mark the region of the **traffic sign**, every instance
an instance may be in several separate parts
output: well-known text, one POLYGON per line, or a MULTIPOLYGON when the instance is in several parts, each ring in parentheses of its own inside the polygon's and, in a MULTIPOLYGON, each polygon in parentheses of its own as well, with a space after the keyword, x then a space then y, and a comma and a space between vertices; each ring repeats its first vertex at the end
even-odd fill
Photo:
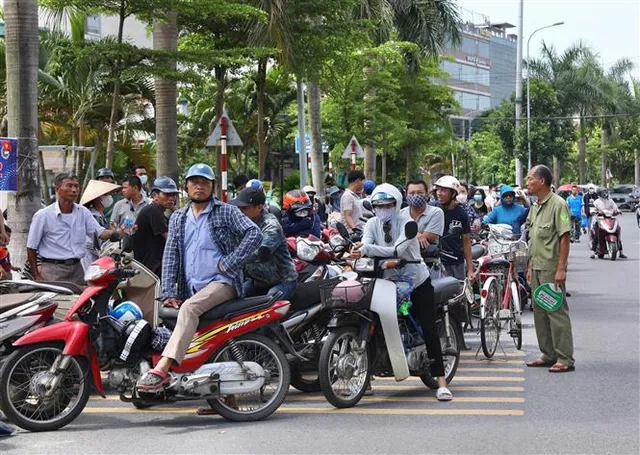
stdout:
MULTIPOLYGON (((308 154, 310 153, 311 149, 311 142, 310 135, 306 133, 305 135, 306 141, 306 150, 308 154)), ((300 152, 300 144, 299 135, 296 135, 295 140, 295 151, 298 155, 300 152)), ((323 153, 328 153, 330 152, 329 148, 329 144, 325 141, 323 141, 322 144, 322 149, 323 153)))
POLYGON ((364 158, 364 152, 362 148, 358 142, 355 136, 352 137, 347 146, 342 156, 343 159, 350 159, 352 153, 356 153, 355 154, 357 158, 364 158))
POLYGON ((233 125, 233 124, 226 111, 224 111, 217 123, 206 144, 206 146, 218 146, 221 136, 221 122, 222 118, 226 118, 227 130, 227 146, 243 146, 243 142, 240 137, 233 125))

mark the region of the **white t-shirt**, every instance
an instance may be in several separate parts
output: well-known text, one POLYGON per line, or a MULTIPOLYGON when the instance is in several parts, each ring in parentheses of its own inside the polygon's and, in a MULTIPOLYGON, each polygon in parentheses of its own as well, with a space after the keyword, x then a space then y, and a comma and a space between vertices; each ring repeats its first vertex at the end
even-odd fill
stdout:
POLYGON ((341 198, 340 205, 340 211, 342 218, 346 220, 345 215, 345 211, 351 211, 351 217, 354 223, 356 228, 362 230, 365 223, 361 219, 363 215, 361 198, 355 193, 351 190, 347 188, 344 192, 341 198))

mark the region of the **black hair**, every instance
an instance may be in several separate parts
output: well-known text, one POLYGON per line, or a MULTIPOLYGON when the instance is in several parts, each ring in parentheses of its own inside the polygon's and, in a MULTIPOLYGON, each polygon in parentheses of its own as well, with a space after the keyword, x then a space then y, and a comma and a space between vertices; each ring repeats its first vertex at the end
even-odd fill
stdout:
POLYGON ((410 185, 422 185, 424 188, 426 193, 428 193, 428 184, 422 179, 415 179, 413 180, 409 180, 406 185, 407 190, 410 185))
POLYGON ((489 184, 488 186, 489 190, 493 189, 495 188, 495 184, 489 184))
POLYGON ((136 171, 139 169, 145 169, 146 172, 146 168, 145 166, 141 164, 136 164, 138 165, 134 165, 132 169, 133 174, 135 175, 136 171))
POLYGON ((60 186, 60 185, 64 180, 68 179, 79 180, 77 175, 75 173, 71 172, 66 172, 56 175, 56 176, 54 180, 54 186, 60 186))
POLYGON ((350 184, 360 179, 365 180, 365 175, 363 171, 361 170, 351 170, 348 174, 348 175, 347 179, 349 184, 350 184))
POLYGON ((247 176, 243 174, 237 174, 233 180, 233 184, 236 189, 237 189, 242 186, 246 185, 246 184, 249 180, 247 176))
POLYGON ((5 231, 7 234, 11 234, 12 232, 11 228, 9 226, 5 225, 5 231))
POLYGON ((131 186, 137 187, 139 191, 140 190, 142 189, 142 184, 140 178, 136 176, 128 176, 122 181, 123 185, 126 181, 131 186))
POLYGON ((552 183, 552 172, 547 166, 543 165, 538 165, 533 168, 533 175, 539 179, 544 180, 544 184, 548 187, 550 187, 552 183))

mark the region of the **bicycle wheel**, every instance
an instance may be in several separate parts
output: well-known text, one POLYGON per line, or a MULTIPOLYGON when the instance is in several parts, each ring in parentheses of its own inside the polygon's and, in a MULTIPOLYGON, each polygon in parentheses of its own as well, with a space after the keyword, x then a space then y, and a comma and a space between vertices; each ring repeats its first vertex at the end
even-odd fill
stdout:
POLYGON ((499 288, 497 283, 494 279, 489 286, 487 296, 485 300, 485 310, 484 317, 480 321, 481 347, 486 358, 492 358, 496 350, 499 341, 500 333, 499 306, 501 300, 499 288))
POLYGON ((513 340, 515 345, 516 349, 521 350, 522 346, 522 331, 521 314, 517 314, 515 306, 514 298, 513 293, 510 298, 509 305, 510 314, 509 325, 509 333, 513 340))

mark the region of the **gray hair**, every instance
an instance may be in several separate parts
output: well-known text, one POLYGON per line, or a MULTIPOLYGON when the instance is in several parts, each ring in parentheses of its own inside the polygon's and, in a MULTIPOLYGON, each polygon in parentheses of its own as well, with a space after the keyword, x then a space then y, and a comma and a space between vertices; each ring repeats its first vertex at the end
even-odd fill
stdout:
POLYGON ((536 165, 532 170, 533 175, 537 178, 543 180, 545 185, 549 187, 552 183, 552 172, 547 166, 543 165, 536 165))

